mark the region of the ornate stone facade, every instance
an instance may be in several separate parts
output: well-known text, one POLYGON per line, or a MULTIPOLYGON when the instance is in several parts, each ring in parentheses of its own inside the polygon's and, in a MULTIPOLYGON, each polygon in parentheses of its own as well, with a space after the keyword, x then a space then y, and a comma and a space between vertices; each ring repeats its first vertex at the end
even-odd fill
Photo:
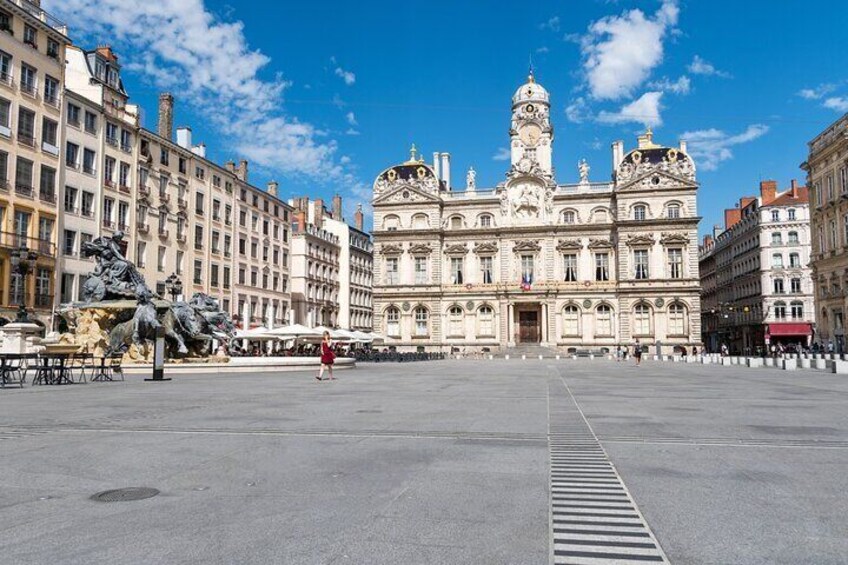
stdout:
POLYGON ((625 156, 622 142, 613 143, 613 181, 590 182, 590 165, 581 159, 577 167, 578 183, 558 184, 552 165, 553 128, 550 121, 549 93, 531 77, 514 95, 510 133, 511 165, 504 181, 493 188, 478 188, 475 173, 464 191, 452 191, 448 159, 427 164, 414 153, 408 161, 384 170, 374 182, 374 330, 387 336, 387 342, 403 350, 502 349, 523 343, 536 343, 565 350, 578 349, 598 350, 639 341, 645 345, 659 343, 669 353, 675 346, 701 344, 695 167, 682 142, 678 149, 653 144, 651 131, 640 137, 638 147, 625 156))

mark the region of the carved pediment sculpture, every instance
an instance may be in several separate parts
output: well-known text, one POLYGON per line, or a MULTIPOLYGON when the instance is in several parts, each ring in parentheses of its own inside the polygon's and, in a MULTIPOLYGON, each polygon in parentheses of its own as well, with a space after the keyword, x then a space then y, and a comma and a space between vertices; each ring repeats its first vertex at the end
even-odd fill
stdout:
POLYGON ((410 254, 418 255, 422 255, 429 254, 433 251, 429 244, 424 244, 420 243, 410 246, 409 251, 410 254))
POLYGON ((392 244, 386 244, 381 247, 381 253, 384 255, 397 255, 403 253, 403 249, 400 245, 392 244))
POLYGON ((524 240, 516 243, 513 247, 513 251, 517 253, 520 252, 536 252, 542 250, 538 240, 524 240))
POLYGON ((648 235, 643 235, 635 235, 628 238, 627 243, 628 246, 650 246, 654 245, 655 241, 653 237, 648 235))
POLYGON ((614 247, 613 243, 607 239, 590 239, 588 246, 589 249, 610 249, 614 247))
POLYGON ((578 250, 583 247, 582 243, 578 240, 560 240, 555 248, 559 251, 572 250, 578 250))
POLYGON ((473 249, 474 253, 479 254, 489 254, 498 252, 498 248, 497 244, 489 242, 482 243, 478 243, 473 249))
POLYGON ((685 234, 679 233, 662 233, 661 236, 660 242, 665 245, 674 244, 684 244, 684 245, 689 243, 689 238, 685 234))
POLYGON ((385 191, 375 196, 375 203, 385 204, 434 202, 438 199, 420 188, 420 183, 411 183, 407 181, 397 182, 396 184, 385 191))
POLYGON ((469 248, 464 244, 452 244, 445 247, 444 253, 448 255, 463 255, 467 253, 469 248))

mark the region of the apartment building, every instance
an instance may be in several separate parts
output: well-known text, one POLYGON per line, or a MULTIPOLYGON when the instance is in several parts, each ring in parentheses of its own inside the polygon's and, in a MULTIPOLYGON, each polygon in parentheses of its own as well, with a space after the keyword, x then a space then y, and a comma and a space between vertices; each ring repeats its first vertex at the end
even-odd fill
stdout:
POLYGON ((56 269, 58 188, 62 183, 63 169, 60 158, 62 141, 64 63, 66 48, 70 42, 65 25, 40 8, 40 3, 23 0, 0 0, 0 318, 10 320, 19 304, 24 303, 39 322, 48 324, 54 300, 54 274, 56 269), (38 254, 35 271, 23 280, 11 273, 11 253, 23 247, 38 254))
POLYGON ((340 237, 331 231, 326 225, 331 218, 324 206, 322 198, 311 202, 308 197, 300 197, 289 201, 294 210, 292 224, 292 305, 294 322, 311 327, 322 325, 329 327, 340 327, 340 284, 341 276, 340 259, 342 246, 340 237))
POLYGON ((845 352, 845 314, 848 310, 848 112, 808 143, 809 153, 807 159, 800 167, 807 172, 807 183, 810 188, 812 245, 812 274, 815 286, 817 338, 823 344, 831 343, 837 352, 845 352))
POLYGON ((132 187, 136 173, 139 120, 139 107, 128 103, 129 97, 121 79, 121 66, 116 55, 108 45, 89 51, 72 45, 67 47, 65 88, 66 96, 64 129, 65 133, 65 178, 61 189, 60 242, 61 267, 59 281, 60 290, 56 304, 79 299, 88 274, 93 267, 93 260, 81 256, 82 243, 105 234, 111 235, 120 230, 129 238, 129 232, 138 228, 133 221, 134 191, 132 187))
POLYGON ((343 219, 341 195, 334 195, 332 202, 332 211, 323 213, 324 228, 339 238, 339 291, 338 298, 339 310, 336 322, 341 328, 365 331, 372 331, 372 300, 373 244, 369 235, 363 231, 363 214, 360 206, 354 214, 354 225, 350 225, 343 219))
POLYGON ((809 265, 811 247, 808 187, 800 186, 793 180, 789 189, 780 192, 775 181, 760 182, 760 196, 744 196, 737 207, 725 210, 725 228, 717 227, 713 236, 706 237, 700 250, 699 264, 702 287, 702 328, 706 349, 717 352, 724 343, 735 353, 756 355, 776 343, 807 346, 811 344, 814 334, 813 282, 809 265))

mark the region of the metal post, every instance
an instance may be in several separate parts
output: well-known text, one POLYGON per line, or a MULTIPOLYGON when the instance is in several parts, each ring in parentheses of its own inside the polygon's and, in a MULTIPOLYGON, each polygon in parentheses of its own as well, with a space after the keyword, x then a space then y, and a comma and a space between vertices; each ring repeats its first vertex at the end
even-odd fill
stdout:
POLYGON ((160 326, 157 330, 154 345, 153 370, 152 378, 144 379, 147 381, 169 381, 172 379, 164 377, 165 357, 165 328, 160 326))

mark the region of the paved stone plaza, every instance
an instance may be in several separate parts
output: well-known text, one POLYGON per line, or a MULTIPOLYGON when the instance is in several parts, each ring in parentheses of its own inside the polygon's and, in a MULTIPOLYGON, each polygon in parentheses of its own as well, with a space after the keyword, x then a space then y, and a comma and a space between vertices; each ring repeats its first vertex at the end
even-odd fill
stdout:
POLYGON ((310 373, 181 377, 168 383, 146 383, 135 377, 124 383, 0 390, 0 563, 29 564, 260 563, 505 564, 585 563, 605 539, 607 556, 634 555, 683 564, 848 563, 848 446, 847 377, 826 373, 646 362, 642 367, 602 360, 546 361, 493 360, 362 365, 357 370, 338 373, 339 381, 317 383, 310 373), (89 499, 96 492, 130 486, 154 487, 162 493, 142 501, 102 503, 89 499), (601 536, 614 504, 637 523, 627 535, 601 536), (580 502, 570 503, 574 481, 580 481, 580 502), (596 445, 595 435, 615 466, 616 474, 596 445), (593 496, 617 497, 615 502, 590 502, 593 496), (586 478, 585 467, 610 479, 586 478), (574 519, 576 508, 594 518, 574 519), (588 496, 594 487, 614 493, 588 496))

